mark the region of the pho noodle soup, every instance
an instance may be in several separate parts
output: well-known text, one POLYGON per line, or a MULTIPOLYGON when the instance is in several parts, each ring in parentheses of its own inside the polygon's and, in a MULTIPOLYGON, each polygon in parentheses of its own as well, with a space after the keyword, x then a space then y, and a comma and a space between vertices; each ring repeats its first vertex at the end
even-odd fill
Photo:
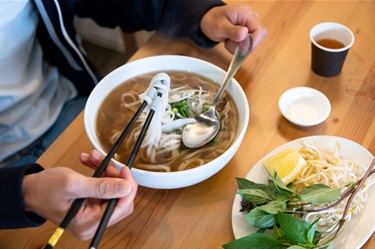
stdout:
MULTIPOLYGON (((213 160, 225 152, 234 141, 238 127, 238 110, 229 94, 224 92, 217 106, 216 111, 221 124, 221 128, 217 136, 210 142, 201 148, 189 149, 182 143, 181 135, 185 120, 190 120, 197 114, 207 111, 220 86, 206 77, 194 73, 181 71, 165 71, 170 79, 170 86, 168 102, 164 116, 159 123, 163 130, 157 144, 147 145, 147 134, 132 166, 136 168, 149 171, 164 172, 180 171, 197 167, 213 160), (173 127, 177 124, 182 127, 173 127)), ((108 153, 143 101, 140 96, 149 86, 153 78, 158 72, 140 75, 126 81, 110 92, 101 105, 96 121, 96 133, 103 150, 108 153)), ((149 112, 150 108, 146 107, 113 158, 125 165, 149 112)), ((146 134, 160 128, 150 126, 146 134)))

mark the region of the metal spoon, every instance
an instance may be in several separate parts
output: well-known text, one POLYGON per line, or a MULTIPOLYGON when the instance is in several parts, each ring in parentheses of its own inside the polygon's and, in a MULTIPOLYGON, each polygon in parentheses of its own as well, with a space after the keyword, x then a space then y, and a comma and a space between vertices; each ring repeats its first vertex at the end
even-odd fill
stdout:
POLYGON ((237 71, 243 62, 247 57, 251 51, 253 44, 253 38, 251 34, 250 34, 247 39, 239 43, 238 47, 237 47, 223 82, 219 89, 217 94, 210 108, 207 112, 199 114, 194 117, 196 122, 185 126, 182 133, 182 140, 185 145, 189 148, 197 148, 202 146, 206 144, 214 138, 217 134, 220 128, 220 122, 216 116, 215 112, 216 106, 222 94, 234 75, 237 71))

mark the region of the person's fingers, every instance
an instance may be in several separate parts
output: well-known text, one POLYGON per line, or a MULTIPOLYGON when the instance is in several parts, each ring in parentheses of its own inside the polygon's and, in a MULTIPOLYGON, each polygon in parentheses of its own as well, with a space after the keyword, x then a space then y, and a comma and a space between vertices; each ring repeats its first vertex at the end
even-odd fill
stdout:
POLYGON ((128 195, 132 189, 132 184, 127 179, 115 178, 107 178, 109 177, 101 178, 95 178, 82 176, 75 181, 74 192, 77 198, 93 198, 102 199, 121 198, 128 195))
POLYGON ((244 26, 232 24, 228 19, 225 19, 221 24, 219 29, 217 31, 215 40, 219 42, 222 42, 229 39, 230 40, 237 42, 239 42, 246 38, 249 32, 248 28, 244 26))
POLYGON ((227 40, 225 43, 225 48, 230 52, 231 52, 233 55, 238 45, 238 43, 231 40, 227 40))
MULTIPOLYGON (((252 50, 256 49, 262 41, 263 41, 267 34, 267 32, 260 19, 258 14, 249 6, 247 6, 248 10, 248 11, 244 12, 240 12, 236 20, 231 20, 233 21, 237 21, 237 25, 239 25, 244 26, 248 28, 248 33, 252 34, 253 36, 253 48, 252 50)), ((231 39, 235 42, 236 40, 231 39)), ((241 41, 245 38, 241 37, 243 38, 241 41)))
POLYGON ((99 151, 95 150, 92 150, 88 153, 81 153, 80 158, 81 163, 82 163, 87 166, 94 169, 97 169, 100 164, 104 158, 104 157, 99 151))
MULTIPOLYGON (((85 153, 81 153, 80 158, 81 163, 95 170, 98 168, 104 158, 104 157, 100 152, 96 150, 93 150, 88 153, 90 154, 85 153)), ((105 170, 105 174, 104 172, 103 176, 119 177, 118 176, 119 173, 116 167, 112 161, 110 161, 105 170)))
POLYGON ((88 153, 81 153, 80 156, 80 162, 85 165, 93 169, 96 169, 96 165, 91 162, 90 157, 88 153))
POLYGON ((212 40, 218 42, 224 42, 227 49, 233 54, 239 42, 243 41, 251 33, 253 36, 253 50, 256 49, 263 40, 267 34, 267 32, 262 23, 257 13, 253 10, 251 6, 245 5, 227 5, 213 8, 202 18, 201 25, 202 31, 212 40))
MULTIPOLYGON (((108 201, 103 201, 103 199, 109 199, 120 198, 119 202, 125 197, 128 201, 127 205, 121 204, 121 212, 110 219, 114 221, 108 224, 108 226, 118 222, 134 211, 133 202, 135 194, 133 192, 137 190, 137 186, 133 187, 134 183, 127 179, 119 178, 95 178, 83 177, 86 179, 78 179, 82 185, 74 186, 78 189, 75 193, 81 197, 86 198, 84 206, 76 216, 69 226, 68 229, 72 231, 82 240, 87 240, 92 238, 97 228, 100 221, 101 220, 108 205, 108 201), (128 210, 122 210, 122 208, 127 209, 128 210)), ((118 212, 118 207, 116 206, 114 214, 118 212)), ((126 166, 124 170, 128 169, 126 166)))
POLYGON ((122 198, 120 198, 113 213, 109 222, 109 226, 116 223, 124 218, 128 216, 133 212, 134 208, 134 201, 136 194, 138 185, 137 184, 131 173, 130 169, 126 167, 125 167, 123 168, 122 168, 120 173, 121 177, 128 179, 132 186, 132 190, 131 191, 126 197, 122 198))
POLYGON ((253 46, 252 50, 255 50, 265 38, 267 36, 267 32, 266 29, 257 29, 250 33, 253 35, 253 46))

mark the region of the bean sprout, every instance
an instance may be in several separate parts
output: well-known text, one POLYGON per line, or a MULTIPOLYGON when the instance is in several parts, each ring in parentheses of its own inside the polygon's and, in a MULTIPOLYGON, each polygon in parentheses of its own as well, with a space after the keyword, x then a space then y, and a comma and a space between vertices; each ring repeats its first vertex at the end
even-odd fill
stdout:
MULTIPOLYGON (((307 163, 307 165, 298 178, 293 182, 295 185, 298 191, 303 189, 313 184, 324 184, 332 188, 340 187, 350 182, 356 183, 365 174, 366 170, 364 167, 357 162, 347 159, 343 159, 340 154, 340 144, 337 142, 333 152, 321 150, 311 144, 302 141, 303 146, 300 150, 300 153, 307 163)), ((323 231, 333 227, 341 217, 344 211, 347 200, 347 198, 339 204, 327 210, 320 212, 309 212, 301 218, 311 223, 320 217, 318 224, 318 230, 323 231)), ((353 214, 358 214, 363 208, 368 196, 367 190, 375 181, 373 180, 356 195, 351 204, 350 209, 345 219, 349 221, 353 214)), ((329 203, 319 205, 315 204, 313 209, 321 209, 330 205, 329 203)), ((343 192, 348 188, 343 188, 342 192, 343 192)))

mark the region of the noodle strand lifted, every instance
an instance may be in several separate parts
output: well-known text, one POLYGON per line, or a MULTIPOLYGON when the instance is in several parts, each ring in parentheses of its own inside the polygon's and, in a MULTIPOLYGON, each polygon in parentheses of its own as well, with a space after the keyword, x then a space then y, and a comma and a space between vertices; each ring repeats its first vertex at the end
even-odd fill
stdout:
MULTIPOLYGON (((169 172, 189 169, 197 167, 211 161, 221 155, 231 145, 234 140, 238 126, 238 111, 231 97, 226 92, 222 96, 217 108, 221 123, 221 130, 213 142, 199 149, 189 149, 183 146, 181 139, 181 131, 186 124, 195 122, 194 116, 207 110, 211 104, 218 90, 219 86, 203 76, 189 72, 177 71, 167 71, 171 84, 167 94, 163 94, 163 102, 160 109, 156 110, 152 121, 133 167, 151 171, 169 172)), ((158 72, 138 76, 122 84, 108 95, 102 104, 97 120, 96 127, 98 138, 104 149, 110 149, 121 133, 125 124, 130 120, 137 108, 142 102, 143 94, 149 86, 151 81, 158 72), (112 119, 112 123, 107 122, 112 119)), ((127 159, 133 145, 140 132, 150 109, 146 107, 138 119, 128 138, 118 150, 115 156, 116 160, 124 163, 127 159)))

